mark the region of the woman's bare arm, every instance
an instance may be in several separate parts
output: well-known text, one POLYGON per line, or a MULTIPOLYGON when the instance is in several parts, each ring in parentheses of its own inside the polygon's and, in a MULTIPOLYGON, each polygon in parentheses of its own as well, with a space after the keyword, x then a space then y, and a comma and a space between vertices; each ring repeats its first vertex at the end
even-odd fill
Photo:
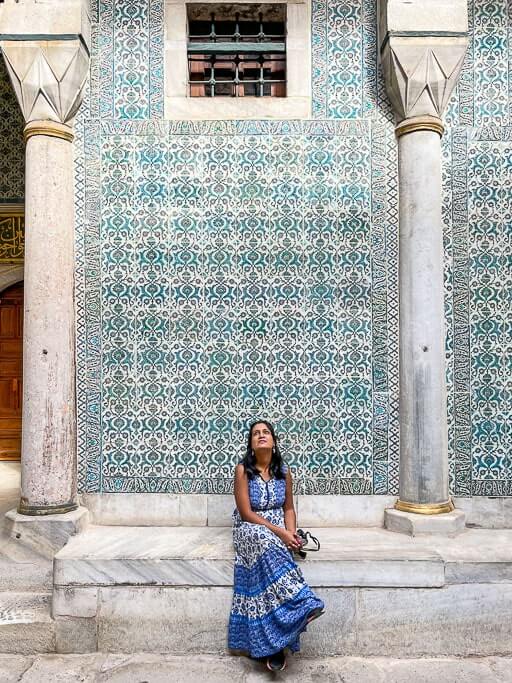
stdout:
POLYGON ((294 509, 293 496, 293 489, 292 476, 290 471, 288 468, 286 475, 286 490, 284 506, 283 505, 285 523, 286 529, 295 535, 296 531, 296 514, 294 509))

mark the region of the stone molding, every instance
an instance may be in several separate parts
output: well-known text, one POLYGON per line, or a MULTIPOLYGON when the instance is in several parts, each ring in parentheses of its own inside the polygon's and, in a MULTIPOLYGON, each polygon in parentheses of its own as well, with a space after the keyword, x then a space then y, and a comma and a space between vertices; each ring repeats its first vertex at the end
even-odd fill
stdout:
POLYGON ((50 120, 60 124, 72 126, 74 118, 82 102, 84 89, 89 69, 89 54, 83 42, 79 39, 69 40, 37 41, 23 40, 3 41, 1 45, 4 58, 22 113, 26 122, 50 120))
POLYGON ((58 123, 54 121, 42 121, 36 120, 28 123, 24 130, 24 138, 25 142, 35 135, 45 135, 50 137, 54 137, 65 140, 69 142, 73 142, 74 136, 71 128, 67 125, 58 123))
POLYGON ((440 118, 427 115, 415 117, 406 119, 398 124, 395 129, 395 133, 398 138, 404 135, 417 131, 433 131, 437 133, 442 137, 444 130, 444 126, 440 118))
POLYGON ((413 31, 419 34, 431 34, 435 32, 450 33, 465 33, 468 29, 467 0, 410 0, 378 0, 379 9, 378 28, 381 41, 389 34, 403 33, 413 31))
POLYGON ((5 0, 0 6, 0 41, 9 40, 43 40, 52 41, 60 39, 70 39, 79 38, 89 50, 91 39, 90 0, 5 0))

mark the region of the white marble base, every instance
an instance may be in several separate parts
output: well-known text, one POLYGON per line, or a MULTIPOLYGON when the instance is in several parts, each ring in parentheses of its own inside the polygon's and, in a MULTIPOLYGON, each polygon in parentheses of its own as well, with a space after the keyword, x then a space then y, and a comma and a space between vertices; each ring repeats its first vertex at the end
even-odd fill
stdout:
MULTIPOLYGON (((201 526, 222 527, 231 525, 231 518, 235 505, 233 495, 171 494, 80 494, 80 503, 89 510, 92 523, 106 525, 147 526, 201 526)), ((294 499, 299 525, 309 528, 342 527, 382 527, 384 522, 384 510, 395 503, 397 497, 389 496, 296 495, 294 499)))
POLYGON ((449 513, 433 515, 428 515, 409 513, 394 509, 387 509, 385 512, 385 528, 390 531, 406 534, 413 536, 424 534, 444 535, 452 537, 457 535, 463 532, 465 528, 465 513, 460 510, 455 510, 449 513))
POLYGON ((471 498, 460 498, 458 497, 452 498, 456 508, 462 510, 466 515, 466 526, 473 528, 502 529, 512 529, 512 497, 481 497, 475 496, 471 498))
MULTIPOLYGON (((81 504, 89 510, 93 524, 139 526, 230 526, 234 505, 233 495, 182 494, 178 495, 164 494, 80 494, 81 504)), ((384 523, 384 511, 395 504, 397 496, 356 496, 320 495, 313 496, 297 495, 295 501, 299 524, 305 527, 382 527, 384 523)), ((512 528, 512 498, 497 498, 475 497, 471 498, 454 498, 455 507, 465 512, 468 526, 482 528, 512 528)))
MULTIPOLYGON (((92 524, 134 526, 206 526, 208 521, 208 502, 209 496, 198 494, 179 495, 167 494, 139 494, 121 493, 119 494, 80 494, 79 498, 82 505, 88 509, 92 524)), ((228 498, 232 500, 232 496, 219 496, 219 498, 228 498)))
MULTIPOLYGON (((301 638, 302 654, 310 657, 343 655, 400 657, 429 656, 512 655, 512 634, 509 627, 512 617, 512 586, 487 583, 450 585, 443 588, 316 588, 315 592, 325 601, 326 612, 301 638)), ((109 586, 98 588, 98 612, 96 618, 56 617, 57 652, 154 652, 175 654, 227 654, 227 627, 232 591, 231 587, 109 586)))
POLYGON ((40 555, 47 558, 53 558, 56 552, 62 548, 70 537, 83 531, 87 528, 89 521, 89 513, 84 507, 80 507, 76 510, 63 514, 36 516, 19 514, 16 509, 8 511, 5 516, 4 531, 9 538, 21 546, 34 549, 40 555))
MULTIPOLYGON (((58 597, 61 587, 71 586, 77 588, 81 586, 129 584, 134 585, 211 586, 232 586, 234 553, 231 541, 231 528, 183 528, 96 527, 92 526, 85 533, 75 537, 56 555, 54 562, 54 581, 58 597)), ((442 556, 432 548, 394 542, 394 536, 382 530, 375 529, 367 539, 369 545, 361 547, 361 533, 354 529, 339 530, 321 529, 318 533, 322 546, 320 553, 311 553, 300 565, 310 585, 336 587, 347 586, 426 587, 442 586, 445 582, 445 568, 442 556)), ((80 609, 76 616, 89 616, 80 609)))

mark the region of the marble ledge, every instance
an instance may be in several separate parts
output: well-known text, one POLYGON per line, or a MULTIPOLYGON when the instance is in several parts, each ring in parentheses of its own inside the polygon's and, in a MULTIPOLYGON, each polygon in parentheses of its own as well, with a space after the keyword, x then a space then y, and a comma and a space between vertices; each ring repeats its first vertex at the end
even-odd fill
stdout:
MULTIPOLYGON (((56 560, 54 574, 55 590, 70 587, 78 589, 100 586, 130 585, 135 586, 199 587, 233 587, 233 560, 187 560, 183 559, 151 560, 83 560, 56 560)), ((441 587, 445 585, 444 565, 441 558, 410 560, 368 560, 352 559, 304 561, 300 566, 308 583, 314 587, 383 587, 410 588, 441 587)))
MULTIPOLYGON (((314 586, 337 587, 355 586, 378 587, 438 587, 450 583, 508 583, 512 577, 512 530, 468 530, 455 538, 428 536, 413 538, 381 529, 325 528, 317 531, 322 544, 321 553, 312 553, 303 561, 299 561, 308 581, 314 586)), ((147 585, 175 586, 231 586, 234 554, 230 529, 205 527, 154 527, 90 526, 85 532, 71 538, 54 559, 54 581, 56 586, 147 585)))
MULTIPOLYGON (((89 510, 93 524, 139 526, 203 526, 218 527, 231 526, 232 521, 231 517, 235 506, 233 495, 181 494, 142 494, 121 493, 119 494, 80 494, 81 503, 89 510)), ((394 504, 396 496, 377 496, 299 495, 294 497, 299 526, 310 527, 383 527, 384 510, 394 504)))
MULTIPOLYGON (((231 517, 234 507, 233 495, 187 494, 110 493, 106 494, 80 494, 81 504, 88 509, 93 524, 138 526, 203 526, 218 527, 231 526, 231 517)), ((348 527, 383 527, 385 509, 393 507, 396 500, 396 496, 366 495, 297 495, 295 501, 299 525, 309 528, 348 527)), ((464 498, 454 497, 455 507, 466 513, 466 525, 473 528, 502 529, 512 528, 512 498, 500 498, 482 497, 464 498)))

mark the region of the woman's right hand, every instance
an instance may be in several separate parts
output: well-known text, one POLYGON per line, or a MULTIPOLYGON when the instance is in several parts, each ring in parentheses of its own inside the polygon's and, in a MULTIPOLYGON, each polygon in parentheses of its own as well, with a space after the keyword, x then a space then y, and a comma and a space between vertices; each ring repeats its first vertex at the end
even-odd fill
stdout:
POLYGON ((281 527, 276 533, 276 534, 289 550, 298 550, 301 546, 296 536, 290 531, 281 527))

